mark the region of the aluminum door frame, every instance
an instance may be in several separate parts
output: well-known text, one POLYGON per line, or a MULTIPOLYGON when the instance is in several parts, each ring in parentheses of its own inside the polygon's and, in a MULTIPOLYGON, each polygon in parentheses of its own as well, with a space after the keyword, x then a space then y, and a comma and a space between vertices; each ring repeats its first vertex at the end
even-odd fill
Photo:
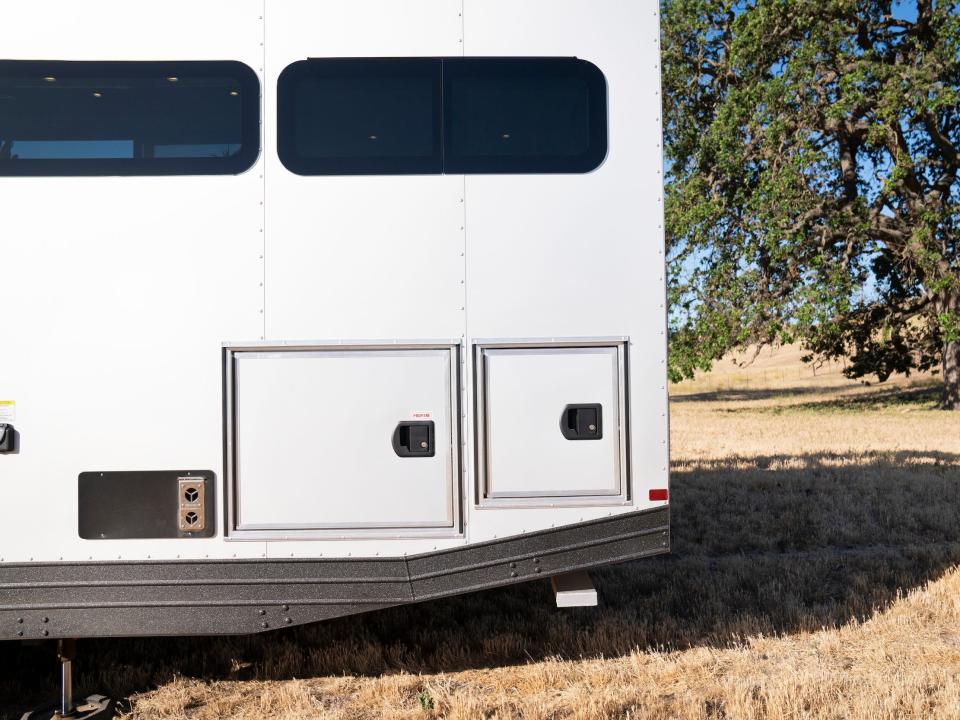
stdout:
POLYGON ((222 344, 223 386, 224 487, 223 510, 224 541, 330 540, 429 538, 463 538, 465 530, 464 495, 466 484, 466 470, 462 456, 464 386, 462 381, 464 356, 460 340, 437 340, 433 341, 368 341, 358 342, 336 341, 279 341, 227 342, 222 344), (450 431, 451 472, 452 526, 421 528, 370 528, 366 527, 318 529, 239 529, 238 488, 235 396, 237 390, 234 355, 245 352, 270 352, 381 351, 385 350, 446 350, 450 352, 450 396, 451 408, 450 431))
POLYGON ((602 337, 598 338, 500 339, 476 339, 473 344, 473 367, 474 433, 476 480, 473 502, 476 509, 623 506, 632 505, 630 436, 627 368, 629 337, 602 337), (486 426, 487 422, 485 402, 486 380, 484 366, 483 351, 489 349, 571 349, 593 347, 616 347, 618 360, 619 468, 621 479, 621 493, 614 495, 542 495, 527 497, 493 497, 488 495, 489 488, 486 457, 486 426))

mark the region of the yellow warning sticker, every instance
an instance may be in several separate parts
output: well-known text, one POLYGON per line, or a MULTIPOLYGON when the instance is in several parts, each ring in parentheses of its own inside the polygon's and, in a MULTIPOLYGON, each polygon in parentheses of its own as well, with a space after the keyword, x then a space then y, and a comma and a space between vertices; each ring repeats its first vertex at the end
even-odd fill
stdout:
POLYGON ((9 400, 0 400, 0 423, 4 423, 11 424, 15 422, 16 418, 16 405, 15 401, 9 400))

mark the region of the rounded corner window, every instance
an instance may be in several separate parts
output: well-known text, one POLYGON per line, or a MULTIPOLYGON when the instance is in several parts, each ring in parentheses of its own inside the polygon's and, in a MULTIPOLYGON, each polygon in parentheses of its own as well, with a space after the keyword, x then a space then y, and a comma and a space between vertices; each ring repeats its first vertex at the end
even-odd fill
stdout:
POLYGON ((0 176, 238 175, 255 165, 260 155, 260 81, 253 69, 240 61, 22 61, 0 61, 0 176))
POLYGON ((510 57, 454 58, 333 58, 300 60, 284 68, 278 80, 278 157, 287 170, 300 175, 588 173, 601 165, 607 156, 607 83, 601 70, 591 62, 573 57, 510 57))

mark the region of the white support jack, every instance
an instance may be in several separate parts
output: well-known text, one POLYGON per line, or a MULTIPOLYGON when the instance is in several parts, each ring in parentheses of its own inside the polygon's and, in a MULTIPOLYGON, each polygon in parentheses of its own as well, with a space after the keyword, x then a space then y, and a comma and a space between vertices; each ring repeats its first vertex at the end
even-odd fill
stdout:
POLYGON ((63 639, 58 642, 58 658, 61 664, 61 701, 23 714, 21 720, 105 720, 114 716, 113 702, 107 697, 99 695, 91 695, 81 703, 75 703, 73 699, 73 683, 72 662, 75 656, 76 641, 72 639, 63 639))
POLYGON ((577 571, 552 577, 551 582, 555 595, 556 603, 558 608, 577 607, 592 607, 597 606, 598 602, 596 589, 588 572, 584 571, 577 571))

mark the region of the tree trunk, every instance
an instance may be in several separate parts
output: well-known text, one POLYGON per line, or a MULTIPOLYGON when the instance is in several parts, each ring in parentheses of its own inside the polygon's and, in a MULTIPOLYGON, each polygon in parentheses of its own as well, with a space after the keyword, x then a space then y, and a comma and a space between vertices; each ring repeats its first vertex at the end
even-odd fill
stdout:
MULTIPOLYGON (((947 338, 944 343, 942 354, 942 363, 943 387, 941 402, 941 408, 945 410, 960 410, 960 343, 954 331, 953 337, 947 338)), ((955 325, 960 319, 960 293, 951 291, 936 304, 937 312, 951 316, 955 325)))
POLYGON ((953 341, 944 343, 942 363, 943 377, 944 384, 942 396, 941 407, 946 410, 960 410, 960 341, 953 341))

